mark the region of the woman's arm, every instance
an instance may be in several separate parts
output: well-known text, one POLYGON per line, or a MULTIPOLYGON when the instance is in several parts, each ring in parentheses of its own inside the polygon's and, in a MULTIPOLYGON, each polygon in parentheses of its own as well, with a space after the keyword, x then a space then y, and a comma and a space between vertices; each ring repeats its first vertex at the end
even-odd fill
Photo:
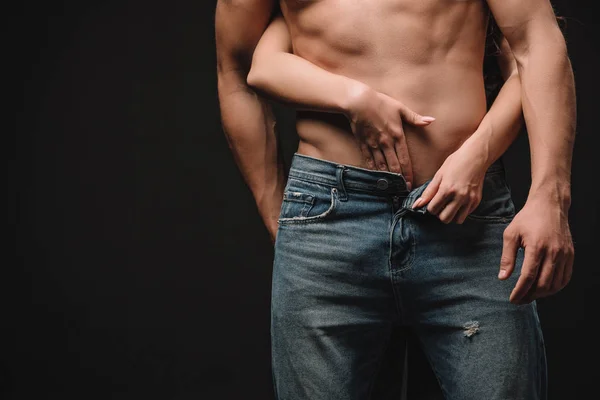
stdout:
POLYGON ((256 90, 297 109, 306 109, 344 114, 349 120, 351 128, 368 168, 390 171, 403 174, 410 188, 412 181, 412 167, 404 134, 403 123, 421 126, 430 124, 436 118, 419 115, 394 98, 378 92, 361 82, 344 76, 332 73, 300 57, 290 53, 292 49, 291 39, 283 16, 278 16, 268 27, 258 43, 253 56, 251 69, 246 82, 256 90))
POLYGON ((368 86, 356 80, 329 72, 302 58, 291 53, 292 49, 291 38, 284 18, 280 14, 269 25, 259 41, 253 55, 251 68, 247 78, 247 83, 251 86, 269 97, 298 109, 306 109, 344 114, 350 117, 349 112, 355 105, 350 103, 356 102, 364 92, 369 90, 368 86))
POLYGON ((504 153, 519 134, 524 121, 521 100, 521 85, 516 62, 507 40, 503 38, 501 44, 498 62, 502 76, 505 81, 492 105, 480 123, 475 133, 468 138, 462 145, 466 149, 470 149, 479 156, 481 167, 486 169, 504 153))
POLYGON ((485 173, 491 164, 503 154, 518 135, 523 123, 523 116, 521 102, 521 86, 516 63, 507 41, 503 39, 500 46, 501 52, 498 57, 498 61, 502 75, 505 81, 492 105, 476 130, 459 148, 446 159, 418 200, 413 205, 413 209, 427 205, 427 211, 432 214, 437 215, 442 222, 448 223, 452 222, 463 223, 466 218, 479 204, 481 198, 485 173))

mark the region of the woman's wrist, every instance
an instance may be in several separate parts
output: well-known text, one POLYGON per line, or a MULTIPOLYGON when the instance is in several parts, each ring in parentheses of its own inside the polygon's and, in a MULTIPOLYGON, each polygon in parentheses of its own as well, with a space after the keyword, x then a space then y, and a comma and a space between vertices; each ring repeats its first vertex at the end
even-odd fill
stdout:
POLYGON ((476 132, 463 143, 459 149, 461 156, 470 159, 471 164, 486 171, 495 160, 490 148, 490 144, 486 137, 476 132))
POLYGON ((377 92, 367 85, 361 82, 355 80, 349 79, 345 92, 345 95, 341 103, 341 107, 342 111, 350 121, 354 121, 357 117, 359 115, 363 114, 366 109, 370 106, 372 106, 376 99, 377 92))

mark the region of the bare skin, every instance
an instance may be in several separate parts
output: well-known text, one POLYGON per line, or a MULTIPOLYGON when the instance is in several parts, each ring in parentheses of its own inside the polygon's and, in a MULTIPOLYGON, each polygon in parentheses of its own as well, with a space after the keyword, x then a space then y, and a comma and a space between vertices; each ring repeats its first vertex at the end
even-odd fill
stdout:
POLYGON ((217 73, 219 102, 224 133, 236 163, 255 200, 257 208, 269 232, 276 226, 285 184, 285 171, 274 130, 275 121, 268 103, 247 86, 246 80, 250 67, 254 49, 268 24, 274 7, 274 0, 219 0, 216 7, 215 28, 217 59, 217 73))
MULTIPOLYGON (((349 120, 354 138, 366 157, 371 157, 370 143, 397 138, 393 155, 397 155, 401 163, 388 165, 392 172, 401 172, 409 184, 411 175, 406 172, 410 167, 410 160, 403 133, 403 125, 425 126, 432 122, 431 118, 417 114, 398 100, 377 91, 360 81, 327 71, 292 53, 292 44, 288 28, 283 18, 280 14, 270 24, 255 49, 252 65, 247 81, 254 88, 297 109, 344 114, 349 120)), ((482 120, 474 133, 455 151, 445 160, 420 200, 415 203, 415 207, 429 203, 429 212, 437 216, 444 223, 463 223, 468 214, 477 207, 481 198, 485 171, 508 147, 516 137, 522 124, 521 92, 516 63, 507 42, 503 39, 500 51, 495 56, 505 81, 492 107, 482 120)))
MULTIPOLYGON (((329 71, 361 81, 377 91, 400 101, 411 110, 424 116, 432 116, 437 120, 426 126, 403 125, 404 134, 412 167, 412 184, 416 187, 431 178, 449 155, 453 152, 476 130, 487 111, 482 70, 487 18, 487 13, 481 1, 451 1, 429 0, 417 2, 406 0, 388 0, 373 2, 360 2, 332 0, 309 1, 285 0, 281 2, 282 12, 288 24, 295 54, 329 71)), ((298 152, 315 157, 372 169, 388 170, 385 153, 394 147, 380 142, 379 149, 372 149, 375 164, 369 164, 353 137, 348 121, 336 115, 311 112, 298 112, 297 130, 300 140, 298 152)))
MULTIPOLYGON (((310 111, 299 113, 297 127, 300 138, 299 153, 351 165, 385 170, 400 164, 395 141, 405 139, 410 161, 409 172, 413 185, 418 185, 435 176, 449 156, 457 151, 480 125, 486 113, 482 71, 487 15, 484 5, 480 0, 428 0, 417 2, 406 0, 388 0, 373 2, 360 2, 345 0, 282 0, 281 7, 290 30, 294 53, 325 70, 363 82, 375 91, 396 100, 420 115, 435 117, 435 121, 424 126, 402 124, 403 132, 372 144, 370 150, 374 163, 366 159, 364 150, 353 137, 351 124, 344 115, 310 111)), ((488 4, 513 52, 522 86, 522 104, 532 150, 532 185, 527 203, 505 231, 505 244, 501 265, 503 280, 513 271, 517 247, 524 246, 526 255, 519 280, 510 300, 515 303, 527 302, 556 292, 566 285, 572 274, 573 248, 567 217, 570 200, 570 171, 575 119, 574 83, 565 43, 548 0, 487 0, 488 4)), ((217 10, 217 37, 230 37, 225 31, 227 15, 235 15, 230 26, 242 44, 240 49, 235 39, 218 41, 219 60, 226 60, 228 55, 252 52, 257 32, 267 26, 262 17, 258 27, 252 18, 243 19, 243 12, 253 5, 264 6, 259 0, 220 0, 231 5, 227 11, 217 10), (243 28, 253 35, 243 34, 243 28)), ((282 187, 272 171, 248 150, 238 150, 239 164, 260 168, 269 179, 264 185, 253 179, 247 180, 253 192, 265 194, 264 188, 282 187)), ((238 110, 236 115, 223 116, 230 143, 245 140, 233 119, 245 117, 238 110)), ((230 87, 231 78, 221 73, 220 94, 222 112, 230 96, 221 95, 221 87, 230 87)), ((247 69, 243 65, 232 69, 237 83, 247 69)), ((260 214, 273 216, 276 202, 270 201, 271 210, 260 214)), ((241 90, 248 89, 239 82, 241 90)))

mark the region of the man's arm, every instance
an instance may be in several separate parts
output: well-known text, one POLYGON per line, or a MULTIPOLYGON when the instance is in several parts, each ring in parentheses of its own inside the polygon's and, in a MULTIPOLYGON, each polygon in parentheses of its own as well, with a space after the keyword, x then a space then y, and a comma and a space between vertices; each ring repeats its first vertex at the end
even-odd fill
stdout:
POLYGON ((566 285, 571 277, 574 252, 568 221, 568 210, 570 206, 570 179, 572 155, 576 121, 576 105, 573 73, 565 42, 549 0, 487 0, 499 27, 509 43, 517 63, 521 84, 523 112, 529 136, 531 155, 532 183, 526 204, 505 231, 505 244, 501 264, 500 278, 505 280, 514 270, 515 254, 520 244, 525 248, 525 258, 520 277, 510 299, 514 303, 527 302, 556 292, 566 285))
POLYGON ((218 0, 215 19, 217 62, 218 92, 223 129, 235 161, 254 197, 260 213, 274 242, 278 218, 285 184, 284 167, 278 150, 277 139, 274 129, 274 119, 268 104, 247 86, 246 79, 251 65, 252 55, 255 47, 269 22, 274 4, 274 0, 218 0))

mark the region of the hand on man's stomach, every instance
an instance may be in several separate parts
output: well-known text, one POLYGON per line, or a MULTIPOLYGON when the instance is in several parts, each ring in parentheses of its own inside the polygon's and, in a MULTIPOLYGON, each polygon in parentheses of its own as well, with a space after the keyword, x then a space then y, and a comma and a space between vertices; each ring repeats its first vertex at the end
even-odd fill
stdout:
MULTIPOLYGON (((365 115, 378 120, 378 125, 390 118, 390 109, 405 107, 423 116, 432 116, 436 120, 424 126, 409 126, 401 121, 406 135, 394 134, 405 142, 400 145, 390 145, 392 138, 383 138, 384 147, 365 146, 365 140, 373 141, 372 129, 359 143, 351 138, 356 126, 345 121, 343 116, 334 117, 309 113, 299 113, 298 130, 301 141, 298 151, 308 155, 369 168, 365 160, 376 165, 391 157, 396 170, 405 160, 393 159, 392 151, 409 153, 414 185, 431 176, 449 154, 477 128, 486 111, 485 93, 483 83, 483 65, 488 17, 488 10, 481 1, 395 0, 361 1, 337 0, 283 0, 280 5, 291 35, 294 54, 324 69, 362 82, 378 92, 385 94, 401 104, 387 104, 379 115, 371 110, 365 115)), ((391 125, 401 125, 393 120, 391 125)))
MULTIPOLYGON (((441 67, 436 70, 430 66, 427 73, 422 69, 413 74, 405 73, 402 78, 362 80, 376 91, 380 91, 397 100, 416 113, 435 117, 435 121, 425 126, 402 123, 412 167, 413 179, 413 188, 431 178, 447 157, 461 145, 478 127, 486 112, 486 101, 482 73, 441 67)), ((346 164, 369 168, 348 120, 344 115, 304 111, 297 111, 297 129, 300 140, 299 152, 316 157, 346 164)))

